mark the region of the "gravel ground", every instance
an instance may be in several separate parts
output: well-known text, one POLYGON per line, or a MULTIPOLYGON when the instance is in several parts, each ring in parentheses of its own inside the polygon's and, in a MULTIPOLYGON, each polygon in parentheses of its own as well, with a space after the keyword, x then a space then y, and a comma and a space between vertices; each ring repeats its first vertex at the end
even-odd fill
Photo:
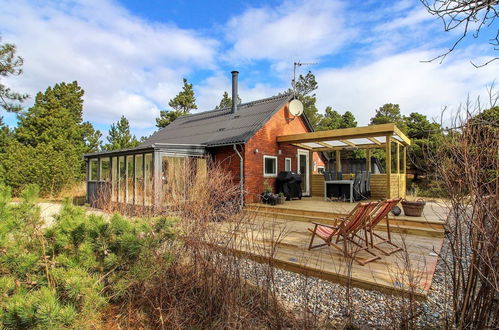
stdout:
MULTIPOLYGON (((321 319, 329 326, 336 328, 342 328, 348 321, 347 315, 346 287, 338 284, 316 278, 310 277, 276 268, 274 275, 276 292, 285 305, 296 311, 306 309, 321 319)), ((362 329, 377 329, 400 328, 400 315, 409 307, 409 302, 400 297, 369 290, 357 288, 351 288, 350 293, 353 315, 353 325, 362 329)), ((445 302, 446 290, 444 263, 439 259, 428 296, 426 301, 417 302, 416 308, 418 315, 415 326, 418 328, 435 329, 443 328, 446 313, 449 309, 445 302)), ((265 277, 268 267, 252 261, 245 261, 246 268, 245 272, 247 279, 255 283, 265 277)))

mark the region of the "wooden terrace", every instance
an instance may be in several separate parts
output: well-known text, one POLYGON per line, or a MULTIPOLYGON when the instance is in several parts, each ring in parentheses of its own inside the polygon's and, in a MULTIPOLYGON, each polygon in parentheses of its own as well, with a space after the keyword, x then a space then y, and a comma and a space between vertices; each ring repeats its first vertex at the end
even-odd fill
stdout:
MULTIPOLYGON (((330 223, 336 216, 346 214, 356 204, 327 202, 320 198, 305 198, 301 200, 286 201, 284 205, 266 206, 262 204, 247 204, 248 222, 236 225, 232 223, 220 223, 222 236, 227 240, 220 240, 221 245, 231 242, 225 246, 234 253, 259 262, 270 263, 274 266, 290 271, 317 277, 342 284, 346 284, 348 271, 347 262, 340 251, 327 247, 308 251, 311 234, 306 228, 312 228, 312 221, 330 223)), ((362 266, 355 262, 351 263, 351 282, 353 286, 397 294, 403 294, 413 289, 418 297, 424 299, 430 289, 443 239, 443 217, 445 217, 445 208, 433 203, 426 207, 423 216, 418 218, 402 216, 398 217, 390 216, 390 223, 394 240, 397 244, 405 246, 407 253, 398 252, 388 256, 381 255, 381 259, 362 266), (413 280, 409 280, 407 270, 404 265, 408 259, 413 280)), ((363 258, 364 252, 360 252, 356 257, 363 258)), ((381 235, 385 224, 380 224, 381 235)))

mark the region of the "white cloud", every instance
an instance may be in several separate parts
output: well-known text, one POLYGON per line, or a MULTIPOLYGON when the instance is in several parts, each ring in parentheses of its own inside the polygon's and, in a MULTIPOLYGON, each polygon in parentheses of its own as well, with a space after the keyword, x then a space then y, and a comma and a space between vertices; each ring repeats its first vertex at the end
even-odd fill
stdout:
POLYGON ((345 26, 343 7, 339 1, 318 0, 312 1, 286 1, 276 8, 267 7, 247 9, 242 15, 234 17, 229 21, 226 31, 226 37, 233 43, 233 47, 229 52, 229 56, 233 61, 261 59, 273 60, 294 59, 308 60, 338 52, 348 39, 352 37, 354 31, 345 26))
MULTIPOLYGON (((219 104, 223 94, 225 91, 229 93, 229 97, 232 97, 231 75, 220 71, 203 81, 200 85, 196 87, 196 92, 198 111, 206 111, 212 109, 219 104)), ((239 76, 239 84, 238 82, 239 95, 243 103, 269 97, 278 93, 285 89, 267 84, 259 83, 253 84, 249 79, 245 77, 244 74, 239 76)))
POLYGON ((418 112, 426 115, 430 118, 439 119, 443 107, 448 106, 454 109, 470 95, 472 99, 486 94, 486 89, 497 77, 499 70, 499 63, 493 63, 485 70, 475 69, 463 54, 455 53, 441 65, 437 63, 421 63, 421 60, 430 58, 432 54, 428 52, 408 52, 387 57, 367 64, 346 67, 339 69, 324 69, 316 73, 319 86, 317 93, 318 105, 321 112, 328 105, 341 112, 350 111, 357 117, 360 125, 366 125, 374 114, 376 109, 386 103, 395 103, 400 104, 402 113, 407 115, 412 112, 418 112))
POLYGON ((112 1, 77 1, 59 2, 55 1, 31 2, 16 0, 3 2, 0 12, 0 27, 4 42, 14 42, 25 62, 23 75, 6 81, 11 87, 28 92, 33 96, 39 91, 58 82, 77 80, 85 91, 85 118, 97 124, 108 124, 118 120, 121 114, 127 115, 134 128, 154 127, 154 117, 181 88, 182 78, 197 68, 216 68, 215 58, 218 42, 190 30, 181 29, 172 24, 163 24, 147 22, 132 15, 112 1))

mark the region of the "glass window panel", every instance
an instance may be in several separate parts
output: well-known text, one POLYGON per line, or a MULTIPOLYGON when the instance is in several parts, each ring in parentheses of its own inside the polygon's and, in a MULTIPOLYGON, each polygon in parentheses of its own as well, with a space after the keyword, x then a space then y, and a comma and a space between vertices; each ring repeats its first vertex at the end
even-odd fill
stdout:
POLYGON ((391 142, 391 172, 392 174, 397 173, 397 145, 395 142, 391 142))
POLYGON ((332 146, 347 146, 349 145, 345 143, 337 140, 333 140, 329 141, 325 141, 323 142, 332 146))
POLYGON ((135 158, 135 204, 138 205, 142 205, 143 203, 144 190, 143 159, 143 155, 136 155, 135 158))
POLYGON ((90 159, 89 164, 89 180, 92 181, 97 181, 98 179, 98 159, 96 158, 92 158, 94 159, 90 159))
POLYGON ((144 201, 145 205, 152 205, 153 185, 153 170, 152 172, 153 164, 153 158, 151 153, 147 153, 149 154, 145 154, 144 158, 145 166, 145 199, 144 201))
POLYGON ((292 171, 292 163, 291 158, 286 158, 285 161, 285 171, 292 171))
POLYGON ((112 177, 111 175, 112 182, 112 188, 111 199, 113 202, 117 202, 117 188, 119 180, 117 179, 119 178, 118 171, 118 158, 116 157, 112 157, 112 177))
POLYGON ((167 204, 171 201, 176 201, 185 200, 187 195, 188 189, 187 185, 188 179, 192 178, 191 172, 191 168, 187 157, 178 157, 162 156, 162 195, 163 203, 167 204))
POLYGON ((133 185, 134 183, 134 156, 129 154, 126 158, 127 177, 126 186, 126 202, 130 204, 133 204, 134 189, 133 185))
POLYGON ((269 156, 264 156, 264 175, 267 176, 272 176, 277 175, 277 157, 269 156))
POLYGON ((103 181, 109 181, 110 179, 110 159, 108 158, 101 158, 100 163, 101 168, 100 169, 100 180, 103 181))
POLYGON ((125 199, 126 193, 125 195, 126 188, 125 190, 126 176, 126 170, 125 157, 120 155, 119 160, 119 193, 118 197, 119 201, 120 202, 124 203, 126 201, 125 199))
POLYGON ((308 142, 306 143, 302 143, 302 144, 312 148, 320 148, 324 147, 323 145, 316 143, 312 142, 308 142))

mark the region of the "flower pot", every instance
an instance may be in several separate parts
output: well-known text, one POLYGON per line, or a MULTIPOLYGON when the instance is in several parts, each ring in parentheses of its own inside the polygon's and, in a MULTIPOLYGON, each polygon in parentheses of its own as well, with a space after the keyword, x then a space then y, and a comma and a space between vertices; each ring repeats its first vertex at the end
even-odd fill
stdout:
POLYGON ((416 201, 408 201, 404 199, 401 203, 404 211, 404 215, 409 216, 420 217, 422 214, 424 207, 426 203, 423 199, 419 199, 416 201))
POLYGON ((284 203, 286 199, 286 197, 284 196, 279 196, 277 199, 277 204, 284 204, 284 203))

